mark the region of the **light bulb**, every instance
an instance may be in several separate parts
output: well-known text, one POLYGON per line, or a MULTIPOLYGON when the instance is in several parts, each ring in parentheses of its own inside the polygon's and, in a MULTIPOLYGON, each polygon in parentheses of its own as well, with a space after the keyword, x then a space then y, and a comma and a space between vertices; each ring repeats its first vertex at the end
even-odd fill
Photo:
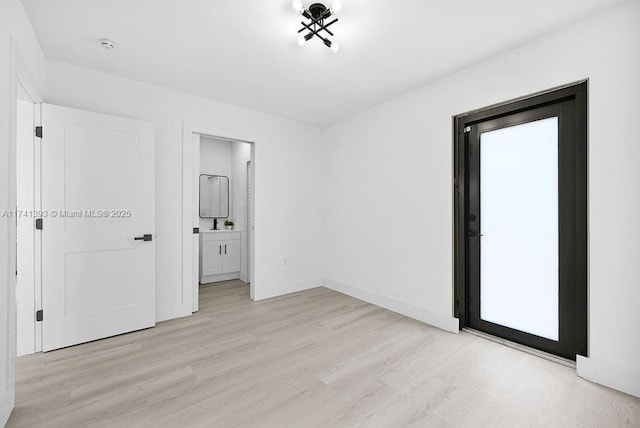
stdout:
POLYGON ((298 45, 301 47, 305 46, 307 42, 307 40, 304 35, 300 35, 297 40, 298 45))
POLYGON ((341 11, 342 7, 342 1, 340 0, 334 0, 332 4, 330 9, 332 14, 337 14, 341 11))
POLYGON ((330 45, 330 50, 334 53, 338 53, 339 49, 340 49, 340 45, 336 42, 332 42, 331 47, 330 45))
POLYGON ((295 11, 299 13, 301 13, 303 10, 302 0, 293 0, 292 2, 292 6, 295 11))

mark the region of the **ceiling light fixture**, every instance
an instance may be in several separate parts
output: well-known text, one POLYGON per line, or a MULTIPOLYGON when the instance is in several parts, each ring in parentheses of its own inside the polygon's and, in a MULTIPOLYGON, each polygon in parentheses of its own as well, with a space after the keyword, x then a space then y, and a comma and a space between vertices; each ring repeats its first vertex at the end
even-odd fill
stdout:
POLYGON ((321 39, 326 46, 329 47, 332 52, 337 53, 340 48, 338 43, 330 40, 329 36, 334 36, 333 32, 327 28, 339 20, 336 18, 327 23, 324 22, 330 17, 338 13, 342 8, 342 2, 339 0, 335 0, 329 9, 323 3, 313 3, 308 8, 304 8, 301 0, 293 0, 292 6, 296 12, 307 18, 308 22, 301 21, 303 27, 297 32, 300 34, 298 38, 298 45, 302 47, 312 38, 315 36, 321 39), (321 34, 322 31, 326 32, 328 36, 321 34), (301 34, 306 31, 306 34, 301 34))

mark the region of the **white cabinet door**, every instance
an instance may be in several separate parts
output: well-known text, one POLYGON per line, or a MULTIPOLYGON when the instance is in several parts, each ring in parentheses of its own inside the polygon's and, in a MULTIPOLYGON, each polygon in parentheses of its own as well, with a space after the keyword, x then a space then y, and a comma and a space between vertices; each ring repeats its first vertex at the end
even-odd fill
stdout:
POLYGON ((202 246, 202 272, 201 276, 208 276, 223 273, 224 241, 203 241, 202 246))
POLYGON ((224 241, 224 254, 223 269, 223 273, 239 272, 241 269, 241 241, 239 240, 224 241))
POLYGON ((134 238, 155 234, 154 130, 152 125, 137 121, 44 104, 43 109, 42 170, 42 208, 49 215, 44 218, 42 236, 43 350, 47 351, 153 326, 155 322, 155 241, 134 238))

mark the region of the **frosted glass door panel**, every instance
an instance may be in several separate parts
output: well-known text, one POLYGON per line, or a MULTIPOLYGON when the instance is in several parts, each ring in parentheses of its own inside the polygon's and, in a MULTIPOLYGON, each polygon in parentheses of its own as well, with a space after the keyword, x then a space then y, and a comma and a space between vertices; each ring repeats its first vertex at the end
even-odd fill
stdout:
POLYGON ((558 247, 558 117, 553 117, 480 134, 480 173, 481 245, 480 254, 480 317, 484 320, 553 340, 558 340, 558 300, 559 296, 558 247))

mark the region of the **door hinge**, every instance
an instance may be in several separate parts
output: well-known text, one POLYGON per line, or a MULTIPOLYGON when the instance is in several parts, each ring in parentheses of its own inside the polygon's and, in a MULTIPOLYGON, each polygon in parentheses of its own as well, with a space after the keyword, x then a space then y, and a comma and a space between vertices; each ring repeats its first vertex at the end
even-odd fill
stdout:
POLYGON ((36 321, 40 322, 43 321, 43 310, 40 310, 36 311, 36 321))
POLYGON ((471 132, 471 126, 466 126, 464 129, 464 133, 468 133, 471 132))
POLYGON ((41 218, 35 220, 35 226, 36 230, 43 230, 43 219, 41 218))
POLYGON ((41 138, 43 137, 43 127, 41 126, 36 126, 35 129, 35 133, 36 137, 41 138))
POLYGON ((199 234, 199 228, 193 228, 193 234, 199 234))

